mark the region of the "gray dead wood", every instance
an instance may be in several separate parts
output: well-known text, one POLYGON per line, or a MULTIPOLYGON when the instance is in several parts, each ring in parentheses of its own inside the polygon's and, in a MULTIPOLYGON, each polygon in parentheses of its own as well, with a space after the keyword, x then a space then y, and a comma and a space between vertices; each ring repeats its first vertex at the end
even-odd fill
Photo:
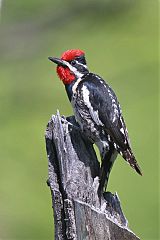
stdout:
POLYGON ((140 239, 128 228, 128 223, 121 209, 120 202, 117 194, 113 194, 108 192, 99 198, 97 192, 99 181, 98 177, 99 173, 99 164, 92 143, 83 136, 76 123, 74 117, 69 117, 67 118, 61 117, 57 111, 57 115, 52 117, 47 126, 46 135, 46 146, 48 158, 49 177, 47 182, 50 187, 54 212, 55 240, 65 240, 69 239, 76 240, 136 240, 140 239))

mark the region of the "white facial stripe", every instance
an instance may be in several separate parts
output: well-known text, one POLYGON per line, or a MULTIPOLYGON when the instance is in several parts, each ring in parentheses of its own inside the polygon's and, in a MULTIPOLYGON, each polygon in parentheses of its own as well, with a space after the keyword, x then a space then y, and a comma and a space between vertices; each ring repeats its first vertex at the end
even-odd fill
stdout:
POLYGON ((77 64, 82 66, 87 69, 88 69, 87 65, 85 65, 81 63, 79 63, 76 59, 76 62, 77 64))
POLYGON ((78 79, 77 79, 76 83, 73 85, 72 90, 75 95, 77 88, 77 87, 79 83, 80 83, 82 79, 80 78, 78 79))
POLYGON ((81 73, 74 67, 69 63, 67 61, 63 60, 64 64, 75 74, 76 77, 77 75, 77 78, 81 78, 84 74, 81 73))

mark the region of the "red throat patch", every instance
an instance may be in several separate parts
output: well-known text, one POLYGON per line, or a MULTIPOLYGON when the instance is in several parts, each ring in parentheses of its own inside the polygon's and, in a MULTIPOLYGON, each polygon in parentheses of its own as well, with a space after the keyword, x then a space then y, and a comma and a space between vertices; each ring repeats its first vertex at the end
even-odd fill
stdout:
MULTIPOLYGON (((59 77, 63 82, 65 84, 69 84, 76 79, 75 78, 74 74, 72 74, 72 72, 67 67, 65 68, 62 66, 57 66, 57 73, 59 77)), ((66 51, 62 54, 61 59, 66 61, 70 61, 76 58, 77 57, 81 56, 85 54, 84 51, 77 49, 71 49, 73 50, 68 50, 66 51)))
POLYGON ((63 82, 65 84, 70 84, 74 79, 75 81, 75 77, 74 74, 71 73, 69 68, 65 68, 61 66, 57 66, 57 73, 59 77, 63 82))

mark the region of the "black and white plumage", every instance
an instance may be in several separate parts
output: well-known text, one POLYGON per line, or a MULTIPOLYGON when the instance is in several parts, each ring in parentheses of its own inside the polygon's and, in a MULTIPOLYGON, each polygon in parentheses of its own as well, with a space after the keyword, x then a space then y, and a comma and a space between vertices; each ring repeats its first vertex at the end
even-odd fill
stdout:
POLYGON ((57 72, 59 76, 64 82, 67 93, 72 105, 76 119, 80 126, 84 134, 94 143, 98 146, 102 160, 102 163, 100 177, 100 188, 103 189, 103 187, 107 185, 108 180, 110 171, 116 158, 118 153, 129 163, 131 167, 137 171, 141 175, 142 175, 141 171, 132 152, 127 129, 123 118, 121 109, 118 101, 116 96, 114 92, 108 84, 100 77, 94 73, 90 73, 87 67, 83 51, 77 50, 69 50, 63 54, 61 59, 54 58, 50 58, 50 60, 58 64, 57 72), (70 53, 69 51, 75 51, 70 53), (81 51, 77 53, 76 51, 81 51))

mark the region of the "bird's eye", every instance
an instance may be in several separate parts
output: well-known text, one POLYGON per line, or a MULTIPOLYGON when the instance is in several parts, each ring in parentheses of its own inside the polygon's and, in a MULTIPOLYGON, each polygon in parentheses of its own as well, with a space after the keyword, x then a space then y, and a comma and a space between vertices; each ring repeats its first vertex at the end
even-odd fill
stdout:
POLYGON ((76 61, 74 60, 72 60, 71 63, 72 66, 76 65, 76 61))

